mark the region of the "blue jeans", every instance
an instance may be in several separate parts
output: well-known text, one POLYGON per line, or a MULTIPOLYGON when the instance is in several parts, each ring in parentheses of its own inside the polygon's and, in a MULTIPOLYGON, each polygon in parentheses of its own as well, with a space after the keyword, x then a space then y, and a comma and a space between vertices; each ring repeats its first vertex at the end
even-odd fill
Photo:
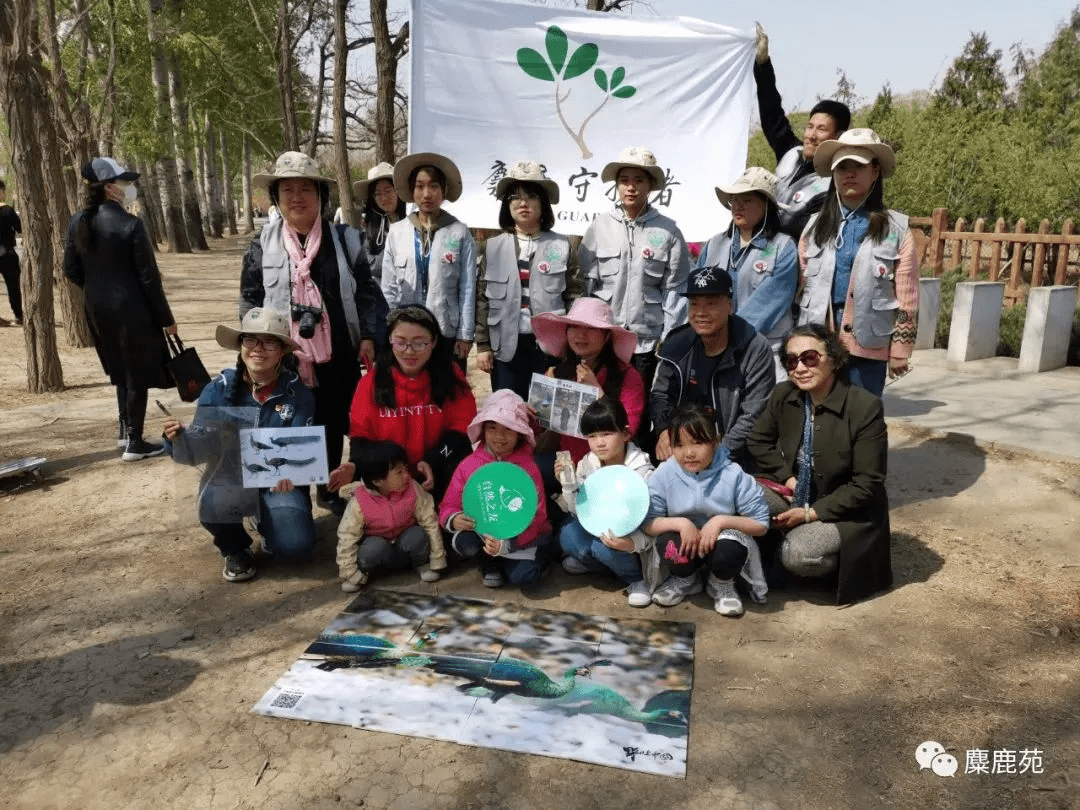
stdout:
POLYGON ((425 530, 419 526, 411 526, 392 542, 381 536, 371 535, 364 537, 357 553, 358 567, 367 573, 381 567, 390 568, 403 568, 407 567, 420 568, 428 563, 430 555, 430 540, 425 530))
POLYGON ((882 398, 883 390, 887 376, 888 366, 887 362, 851 356, 847 365, 849 378, 852 385, 865 389, 879 398, 882 398))
POLYGON ((607 546, 597 537, 587 532, 576 518, 569 520, 563 525, 559 535, 559 543, 564 552, 598 573, 612 573, 624 583, 629 584, 642 580, 643 576, 640 563, 636 553, 618 551, 607 546))
MULTIPOLYGON (((306 487, 278 494, 269 490, 260 490, 259 529, 270 552, 283 557, 295 557, 309 553, 315 548, 316 532, 311 510, 310 498, 306 487)), ((241 523, 211 523, 203 521, 202 525, 211 533, 215 545, 224 557, 244 551, 250 546, 251 540, 241 523)))
POLYGON ((483 542, 478 533, 471 531, 463 531, 458 534, 453 547, 464 557, 477 560, 481 573, 491 570, 500 570, 511 584, 519 587, 538 583, 546 566, 548 552, 547 547, 550 543, 551 538, 548 534, 540 537, 536 546, 536 554, 534 559, 520 559, 490 556, 483 548, 483 542))

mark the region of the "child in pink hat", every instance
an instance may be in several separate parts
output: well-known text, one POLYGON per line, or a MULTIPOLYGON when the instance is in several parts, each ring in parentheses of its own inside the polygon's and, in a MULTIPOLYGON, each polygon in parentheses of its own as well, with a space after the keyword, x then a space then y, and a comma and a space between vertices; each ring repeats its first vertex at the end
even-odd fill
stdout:
POLYGON ((519 395, 507 388, 490 394, 467 429, 468 438, 476 444, 472 454, 463 460, 454 473, 439 510, 440 524, 453 534, 452 546, 462 557, 477 558, 484 586, 501 587, 505 579, 518 586, 533 584, 539 580, 545 566, 544 548, 551 540, 551 526, 548 520, 542 480, 533 455, 535 437, 530 425, 528 406, 519 395), (483 465, 496 461, 509 462, 521 467, 533 481, 538 495, 538 508, 533 520, 519 536, 506 540, 500 540, 475 532, 476 519, 463 511, 463 492, 469 477, 483 465))
MULTIPOLYGON (((629 330, 615 324, 610 306, 600 298, 584 297, 576 300, 565 316, 546 313, 535 316, 532 322, 537 341, 548 354, 560 358, 560 362, 548 371, 548 376, 575 381, 601 389, 597 396, 607 396, 620 401, 627 413, 631 435, 636 435, 645 415, 646 399, 644 383, 640 373, 631 364, 638 337, 629 330)), ((575 465, 590 451, 586 439, 563 435, 559 439, 559 449, 569 451, 575 465)))

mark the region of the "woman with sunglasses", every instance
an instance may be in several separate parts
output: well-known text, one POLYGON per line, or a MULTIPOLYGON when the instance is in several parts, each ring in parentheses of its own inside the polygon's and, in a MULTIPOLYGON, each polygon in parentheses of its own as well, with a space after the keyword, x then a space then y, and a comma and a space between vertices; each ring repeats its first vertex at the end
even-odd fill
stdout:
POLYGON ((350 412, 350 459, 330 474, 329 489, 333 491, 354 480, 357 460, 364 451, 364 444, 375 441, 393 441, 405 448, 411 472, 438 502, 459 462, 473 450, 465 432, 476 413, 476 402, 463 371, 453 360, 454 341, 442 333, 435 315, 424 306, 414 304, 395 310, 388 318, 388 341, 380 350, 373 372, 364 376, 356 388, 350 412))
POLYGON ((251 538, 243 525, 242 516, 255 516, 265 551, 287 558, 306 554, 314 548, 316 537, 307 487, 295 488, 291 480, 283 476, 272 489, 245 489, 242 480, 240 430, 249 428, 304 427, 314 423, 315 397, 299 378, 292 356, 299 346, 291 337, 289 321, 273 309, 256 307, 246 312, 239 329, 219 324, 215 335, 220 346, 239 351, 236 368, 224 370, 202 390, 192 423, 187 426, 171 418, 165 422, 163 432, 167 449, 177 463, 202 466, 204 470, 197 497, 199 520, 211 535, 224 560, 223 578, 234 583, 255 577, 255 560, 250 550, 251 538))
POLYGON ((838 604, 852 603, 892 586, 888 500, 885 487, 888 441, 881 399, 849 382, 846 367, 849 355, 836 332, 819 323, 796 327, 784 341, 782 357, 790 379, 777 385, 747 441, 769 504, 773 527, 784 534, 779 557, 785 569, 800 576, 836 576, 838 604))

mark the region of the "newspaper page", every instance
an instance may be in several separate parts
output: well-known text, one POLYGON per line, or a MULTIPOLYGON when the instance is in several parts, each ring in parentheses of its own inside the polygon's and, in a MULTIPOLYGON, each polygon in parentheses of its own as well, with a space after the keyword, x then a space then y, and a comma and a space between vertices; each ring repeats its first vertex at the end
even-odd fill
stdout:
POLYGON ((600 396, 601 390, 596 387, 534 373, 531 380, 529 395, 529 404, 536 412, 541 425, 546 429, 550 429, 561 434, 584 438, 580 431, 580 418, 585 409, 600 396))

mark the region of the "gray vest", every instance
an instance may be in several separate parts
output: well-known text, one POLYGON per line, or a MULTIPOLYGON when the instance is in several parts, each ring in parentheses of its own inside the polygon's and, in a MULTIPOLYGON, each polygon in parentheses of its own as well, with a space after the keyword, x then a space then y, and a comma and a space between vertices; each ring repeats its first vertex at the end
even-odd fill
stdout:
MULTIPOLYGON (((500 361, 510 362, 516 353, 521 319, 521 285, 517 263, 518 259, 514 233, 501 233, 485 242, 485 287, 488 304, 489 339, 492 350, 500 361)), ((566 314, 564 298, 567 268, 570 255, 570 245, 566 237, 550 231, 543 231, 536 238, 536 248, 530 263, 529 295, 530 315, 547 312, 559 315, 566 314)))
MULTIPOLYGON (((847 309, 852 309, 852 332, 859 345, 868 349, 885 348, 890 344, 899 304, 896 294, 894 275, 900 259, 900 248, 908 232, 908 216, 889 209, 889 229, 884 240, 878 243, 865 238, 857 251, 852 267, 850 292, 854 295, 847 299, 847 309)), ((835 244, 831 238, 821 247, 808 235, 806 251, 806 263, 798 323, 830 324, 833 278, 835 267, 835 244)), ((819 215, 814 214, 805 228, 809 232, 819 215)))
MULTIPOLYGON (((709 266, 717 266, 728 270, 733 278, 735 286, 734 311, 738 313, 738 308, 752 296, 759 285, 773 274, 778 257, 792 240, 787 234, 779 233, 769 241, 760 236, 753 241, 738 269, 729 266, 732 233, 730 229, 712 237, 707 244, 704 253, 709 266), (758 247, 755 242, 763 243, 758 247)), ((794 323, 790 303, 784 313, 768 333, 763 333, 772 344, 785 336, 791 329, 794 323)))
MULTIPOLYGON (((265 224, 260 234, 262 257, 264 300, 263 305, 280 313, 291 321, 291 266, 282 235, 283 218, 265 224)), ((352 265, 347 257, 336 227, 331 226, 330 231, 338 263, 339 294, 353 347, 360 346, 362 333, 359 316, 355 305, 356 283, 352 271, 352 265)), ((346 247, 353 262, 362 249, 360 233, 352 228, 346 228, 345 233, 346 247)), ((316 221, 321 228, 322 219, 316 221)))
POLYGON ((828 191, 830 177, 821 177, 814 171, 795 180, 791 179, 803 161, 803 150, 801 146, 792 148, 782 156, 776 167, 775 173, 778 179, 776 194, 777 200, 781 205, 779 212, 782 227, 787 230, 790 226, 813 200, 828 191))

